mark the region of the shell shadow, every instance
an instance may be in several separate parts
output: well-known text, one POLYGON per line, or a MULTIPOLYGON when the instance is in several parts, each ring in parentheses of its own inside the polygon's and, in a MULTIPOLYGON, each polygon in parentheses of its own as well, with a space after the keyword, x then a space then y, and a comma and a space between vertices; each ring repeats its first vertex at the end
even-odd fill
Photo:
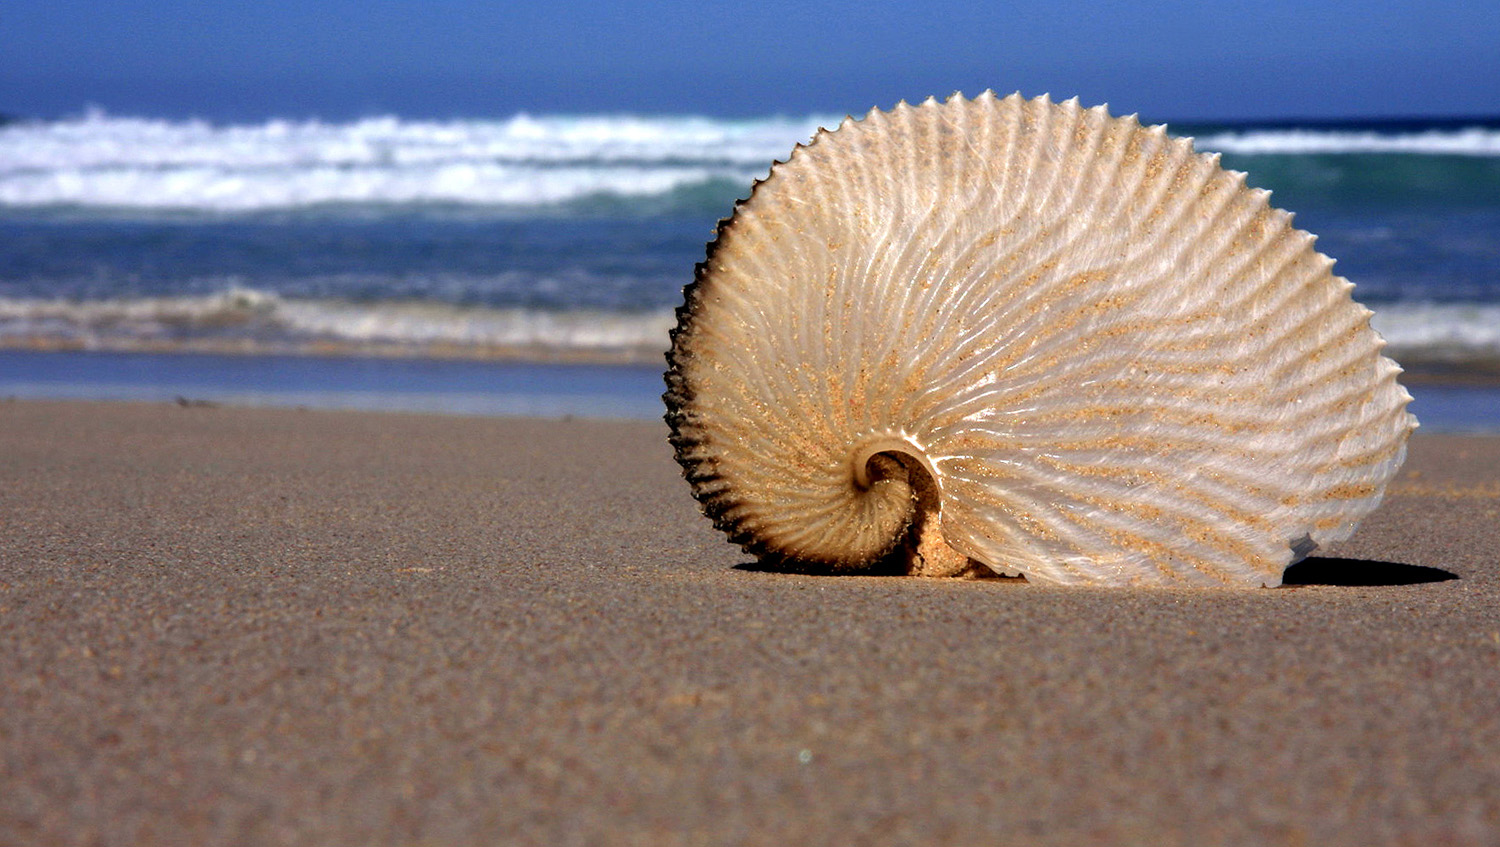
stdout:
POLYGON ((1438 568, 1381 561, 1326 557, 1311 557, 1288 567, 1284 573, 1283 586, 1399 586, 1456 580, 1460 578, 1457 574, 1438 568))
MULTIPOLYGON (((793 560, 768 558, 735 564, 732 569, 747 572, 826 577, 909 577, 902 563, 894 557, 856 568, 837 568, 814 565, 793 560)), ((977 566, 973 571, 956 578, 965 581, 990 581, 1025 584, 1025 577, 1005 577, 977 566)))
POLYGON ((741 563, 733 566, 734 570, 749 572, 791 575, 836 577, 843 576, 906 576, 893 562, 881 561, 861 567, 853 568, 835 568, 806 563, 794 560, 771 557, 764 557, 741 563))
MULTIPOLYGON (((1310 557, 1287 568, 1281 584, 1285 587, 1323 586, 1350 587, 1376 587, 1413 585, 1461 579, 1458 575, 1439 568, 1373 560, 1365 560, 1331 557, 1310 557)), ((762 559, 733 566, 735 570, 764 573, 793 574, 808 576, 906 576, 895 562, 884 561, 859 569, 839 569, 821 568, 790 560, 762 559)), ((1005 577, 994 574, 966 577, 1025 585, 1025 577, 1005 577)))

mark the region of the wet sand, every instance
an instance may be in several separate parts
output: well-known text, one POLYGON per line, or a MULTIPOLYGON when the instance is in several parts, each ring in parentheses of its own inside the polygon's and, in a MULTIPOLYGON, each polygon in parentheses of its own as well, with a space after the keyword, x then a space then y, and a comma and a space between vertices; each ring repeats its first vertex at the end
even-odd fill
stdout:
POLYGON ((1500 438, 1418 435, 1389 500, 1349 542, 1293 569, 1290 588, 1244 592, 1049 590, 1020 582, 811 577, 757 572, 700 517, 656 424, 23 401, 0 406, 0 844, 1217 844, 1498 844, 1500 828, 1500 438))

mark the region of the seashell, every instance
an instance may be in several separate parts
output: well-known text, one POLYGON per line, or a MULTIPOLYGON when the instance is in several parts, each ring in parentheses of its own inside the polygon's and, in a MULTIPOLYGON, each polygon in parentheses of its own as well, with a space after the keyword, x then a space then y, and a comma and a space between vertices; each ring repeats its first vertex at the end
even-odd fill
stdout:
POLYGON ((1078 585, 1276 586, 1286 567, 1318 546, 1343 539, 1378 504, 1417 422, 1365 309, 1291 216, 1186 140, 1093 107, 988 93, 853 117, 797 148, 721 224, 677 314, 664 397, 677 459, 705 512, 729 538, 757 556, 807 570, 857 571, 892 562, 910 574, 961 574, 979 565, 1036 582, 1078 585))

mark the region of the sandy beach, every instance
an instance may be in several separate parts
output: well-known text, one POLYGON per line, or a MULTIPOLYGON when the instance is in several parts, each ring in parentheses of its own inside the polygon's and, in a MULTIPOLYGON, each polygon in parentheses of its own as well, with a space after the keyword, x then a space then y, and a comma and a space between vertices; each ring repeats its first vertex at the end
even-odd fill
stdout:
POLYGON ((1056 590, 1015 582, 795 576, 758 571, 699 515, 657 423, 477 418, 150 404, 7 401, 0 413, 0 844, 393 844, 684 845, 707 844, 1500 844, 1500 437, 1419 434, 1385 504, 1350 541, 1293 569, 1286 588, 1245 592, 1056 590))

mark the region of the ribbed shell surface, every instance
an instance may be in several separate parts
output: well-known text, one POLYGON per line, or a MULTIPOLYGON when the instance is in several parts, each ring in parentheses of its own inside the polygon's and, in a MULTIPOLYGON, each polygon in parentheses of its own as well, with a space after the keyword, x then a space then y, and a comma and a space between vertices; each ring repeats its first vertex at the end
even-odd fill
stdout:
POLYGON ((942 535, 952 548, 999 571, 1063 584, 1277 585, 1286 566, 1314 546, 1342 539, 1378 504, 1414 426, 1396 367, 1332 263, 1268 198, 1185 141, 1098 108, 986 94, 868 113, 795 149, 724 222, 679 311, 665 394, 673 443, 695 495, 720 528, 753 553, 833 566, 866 564, 894 547, 912 517, 912 493, 904 485, 862 484, 860 463, 875 450, 897 447, 923 461, 940 489, 942 535))

